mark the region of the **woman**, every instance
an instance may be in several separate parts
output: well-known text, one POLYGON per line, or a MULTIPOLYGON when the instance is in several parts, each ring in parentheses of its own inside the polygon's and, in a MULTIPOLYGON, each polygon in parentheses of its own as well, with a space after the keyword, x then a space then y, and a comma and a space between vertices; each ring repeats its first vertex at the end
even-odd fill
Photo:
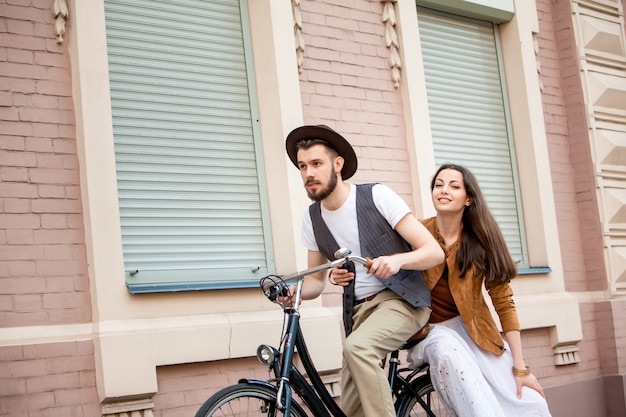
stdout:
POLYGON ((408 360, 415 367, 427 361, 430 365, 433 385, 451 414, 464 417, 473 416, 511 417, 550 416, 542 387, 523 360, 519 323, 509 281, 516 276, 517 271, 502 234, 486 203, 473 174, 460 165, 446 164, 440 167, 431 182, 432 200, 438 215, 423 222, 446 252, 446 262, 423 272, 432 294, 431 330, 427 337, 409 351, 408 360), (483 282, 489 294, 500 320, 505 340, 496 326, 482 292, 483 282))

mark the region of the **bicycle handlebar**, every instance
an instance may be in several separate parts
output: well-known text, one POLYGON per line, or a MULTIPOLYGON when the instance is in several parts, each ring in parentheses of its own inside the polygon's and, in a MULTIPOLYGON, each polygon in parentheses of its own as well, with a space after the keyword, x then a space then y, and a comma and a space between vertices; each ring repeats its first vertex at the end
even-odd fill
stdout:
POLYGON ((373 261, 369 258, 365 258, 351 254, 350 250, 346 248, 340 248, 334 254, 337 259, 318 266, 301 271, 299 271, 283 276, 270 275, 261 279, 260 286, 267 297, 273 302, 277 302, 277 297, 288 295, 287 283, 291 281, 298 281, 295 297, 295 305, 298 306, 300 299, 300 294, 302 287, 302 280, 305 276, 336 267, 350 261, 358 262, 368 268, 372 265, 373 261))
POLYGON ((286 282, 297 279, 325 270, 331 269, 344 263, 350 261, 358 262, 368 268, 372 265, 372 260, 368 258, 352 255, 350 250, 346 248, 340 248, 334 254, 337 259, 318 266, 301 271, 295 272, 282 277, 282 280, 286 282))

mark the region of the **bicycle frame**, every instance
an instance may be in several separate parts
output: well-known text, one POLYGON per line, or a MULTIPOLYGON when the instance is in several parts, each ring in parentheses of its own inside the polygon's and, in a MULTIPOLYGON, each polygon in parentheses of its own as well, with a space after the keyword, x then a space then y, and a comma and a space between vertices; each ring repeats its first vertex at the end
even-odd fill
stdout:
MULTIPOLYGON (((355 260, 364 264, 372 261, 358 257, 351 257, 349 250, 341 249, 336 253, 343 251, 337 260, 322 265, 273 280, 268 276, 263 279, 269 279, 269 286, 262 280, 261 285, 269 299, 276 302, 278 295, 284 295, 283 289, 288 281, 297 281, 295 296, 290 307, 280 303, 287 318, 286 326, 283 335, 282 352, 266 345, 260 345, 257 354, 261 362, 267 364, 274 373, 275 378, 268 382, 264 381, 248 379, 242 379, 238 382, 265 386, 276 391, 276 405, 286 416, 290 415, 294 390, 316 417, 347 417, 325 386, 318 373, 308 351, 300 325, 300 314, 299 309, 303 280, 306 275, 332 268, 350 260, 355 260), (292 362, 297 350, 302 364, 309 381, 292 362), (264 349, 271 354, 272 360, 264 361, 260 352, 264 349)), ((424 371, 427 365, 410 372, 406 378, 399 373, 410 369, 398 369, 399 363, 399 353, 396 349, 390 356, 388 378, 391 390, 396 397, 396 410, 406 398, 405 392, 411 393, 430 417, 435 417, 429 408, 419 396, 411 384, 415 376, 424 371)), ((294 406, 300 410, 301 406, 297 402, 294 406)))
POLYGON ((276 357, 270 367, 275 373, 275 385, 264 381, 244 379, 239 381, 254 384, 260 384, 276 388, 277 393, 277 407, 284 409, 284 415, 289 415, 290 411, 293 391, 295 391, 315 416, 324 417, 346 417, 324 385, 309 354, 300 326, 300 314, 297 308, 289 308, 284 310, 288 316, 281 357, 276 357), (306 374, 311 382, 309 383, 293 362, 296 350, 297 351, 306 374))
POLYGON ((402 391, 409 391, 429 417, 436 417, 429 405, 425 403, 415 390, 412 384, 415 376, 425 371, 427 373, 416 380, 416 381, 424 377, 430 379, 429 372, 428 374, 429 365, 425 364, 413 370, 407 369, 398 369, 399 363, 399 350, 395 350, 390 355, 388 377, 390 388, 393 394, 397 398, 396 411, 399 411, 402 407, 400 402, 404 401, 408 398, 406 395, 402 395, 402 391), (401 372, 410 370, 411 372, 405 377, 401 376, 401 372))

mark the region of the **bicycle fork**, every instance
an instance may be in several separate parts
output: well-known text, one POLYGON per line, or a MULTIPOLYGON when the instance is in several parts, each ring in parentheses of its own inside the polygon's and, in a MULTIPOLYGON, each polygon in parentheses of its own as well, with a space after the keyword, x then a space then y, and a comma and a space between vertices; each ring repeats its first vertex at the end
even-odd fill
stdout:
POLYGON ((294 311, 289 316, 287 327, 289 330, 285 335, 283 351, 283 359, 281 367, 281 374, 278 382, 277 403, 277 407, 280 409, 284 409, 284 415, 289 416, 290 412, 292 395, 292 390, 290 386, 290 375, 295 348, 296 334, 290 330, 298 328, 299 312, 294 311))

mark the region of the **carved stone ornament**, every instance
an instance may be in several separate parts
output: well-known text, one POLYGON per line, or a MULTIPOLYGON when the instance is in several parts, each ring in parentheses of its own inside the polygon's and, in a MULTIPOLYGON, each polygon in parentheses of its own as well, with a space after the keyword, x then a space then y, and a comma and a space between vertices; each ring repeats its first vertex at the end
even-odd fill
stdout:
POLYGON ((54 0, 53 10, 56 20, 55 24, 55 28, 57 43, 60 44, 63 42, 63 36, 66 30, 65 26, 68 15, 68 7, 67 0, 54 0))
POLYGON ((385 24, 385 42, 390 51, 390 56, 389 61, 392 74, 392 78, 395 88, 399 87, 401 64, 401 59, 399 53, 399 45, 398 36, 396 30, 396 17, 395 4, 398 0, 380 0, 384 3, 383 10, 382 20, 385 24))
POLYGON ((294 34, 296 49, 298 72, 302 74, 302 67, 305 48, 305 44, 304 39, 302 32, 302 19, 300 11, 300 0, 292 0, 293 19, 294 29, 294 34))

